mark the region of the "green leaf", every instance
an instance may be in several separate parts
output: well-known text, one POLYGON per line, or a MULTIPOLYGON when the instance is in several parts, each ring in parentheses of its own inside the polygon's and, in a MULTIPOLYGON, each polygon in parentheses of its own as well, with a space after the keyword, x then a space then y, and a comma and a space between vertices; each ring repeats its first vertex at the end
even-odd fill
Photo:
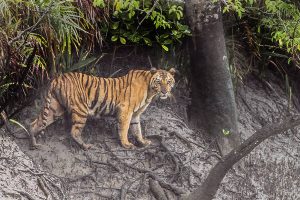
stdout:
POLYGON ((93 2, 93 6, 95 7, 99 6, 97 7, 104 8, 105 7, 105 3, 104 0, 94 0, 93 2))
POLYGON ((116 10, 115 12, 114 10, 113 16, 118 16, 119 12, 116 10))
MULTIPOLYGON (((95 57, 90 57, 92 58, 88 58, 84 60, 82 60, 80 61, 75 64, 71 65, 73 66, 68 69, 69 73, 70 71, 74 71, 90 65, 99 58, 95 57)), ((102 57, 102 56, 103 55, 99 56, 102 57)))
POLYGON ((226 136, 230 135, 231 134, 230 130, 228 130, 222 129, 223 135, 226 136))
POLYGON ((19 122, 13 119, 9 119, 9 123, 10 122, 17 125, 23 129, 29 136, 30 134, 27 129, 26 129, 24 125, 23 125, 19 122))
POLYGON ((146 45, 151 46, 152 46, 152 42, 149 38, 143 37, 143 39, 146 45))
POLYGON ((119 22, 113 22, 111 28, 111 29, 116 30, 119 26, 119 22))
POLYGON ((115 42, 116 41, 118 40, 118 36, 114 35, 111 37, 111 41, 115 42))
POLYGON ((122 44, 126 44, 126 39, 124 37, 120 37, 120 41, 122 44))
POLYGON ((172 44, 174 42, 170 39, 166 39, 168 40, 163 41, 163 44, 168 45, 168 44, 172 44))
POLYGON ((162 47, 165 51, 169 51, 169 48, 167 46, 163 45, 161 45, 162 47))

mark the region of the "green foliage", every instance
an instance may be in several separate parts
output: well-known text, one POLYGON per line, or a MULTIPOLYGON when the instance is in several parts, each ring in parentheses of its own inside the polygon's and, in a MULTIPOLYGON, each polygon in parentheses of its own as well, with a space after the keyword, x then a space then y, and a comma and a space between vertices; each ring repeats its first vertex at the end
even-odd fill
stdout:
POLYGON ((38 0, 34 1, 16 0, 0 0, 0 102, 2 106, 6 98, 9 99, 14 103, 18 103, 18 100, 23 100, 29 89, 34 87, 43 80, 48 77, 48 72, 54 73, 63 71, 64 64, 61 61, 66 58, 76 60, 76 56, 82 47, 83 36, 88 34, 89 29, 91 26, 87 21, 80 9, 72 1, 46 1, 38 0), (26 60, 33 50, 36 45, 37 51, 33 60, 33 65, 28 73, 23 74, 26 60), (23 80, 19 88, 18 80, 23 80), (18 90, 12 90, 17 84, 18 90))
POLYGON ((108 23, 102 23, 102 26, 101 30, 106 33, 107 37, 113 42, 124 44, 130 43, 133 44, 139 44, 151 46, 155 43, 160 45, 165 51, 169 51, 169 47, 181 41, 185 36, 190 35, 190 31, 187 25, 183 25, 183 6, 177 3, 173 3, 168 1, 156 1, 154 2, 150 0, 115 0, 110 8, 111 12, 113 13, 108 23))
POLYGON ((243 14, 244 14, 246 10, 245 11, 245 6, 251 6, 257 1, 255 0, 227 0, 226 4, 223 9, 224 14, 225 12, 234 11, 239 15, 237 16, 241 18, 243 14))
POLYGON ((281 0, 265 0, 265 11, 270 14, 262 18, 260 25, 273 31, 271 33, 272 40, 277 42, 280 48, 284 48, 288 53, 295 53, 300 51, 300 11, 298 7, 294 4, 285 2, 281 0))
POLYGON ((104 0, 94 0, 93 2, 93 6, 94 6, 97 7, 95 6, 102 8, 106 7, 105 6, 105 4, 104 0))
MULTIPOLYGON (((228 0, 226 5, 222 8, 224 12, 232 12, 236 13, 239 18, 247 23, 252 22, 251 26, 253 32, 257 39, 255 40, 257 47, 269 46, 268 50, 271 52, 268 56, 281 57, 289 57, 288 62, 293 61, 300 62, 296 58, 299 53, 300 49, 300 11, 299 2, 295 1, 273 0, 266 0, 262 2, 255 0, 228 0), (283 53, 286 55, 279 55, 283 53)), ((264 51, 266 50, 264 47, 264 51)))

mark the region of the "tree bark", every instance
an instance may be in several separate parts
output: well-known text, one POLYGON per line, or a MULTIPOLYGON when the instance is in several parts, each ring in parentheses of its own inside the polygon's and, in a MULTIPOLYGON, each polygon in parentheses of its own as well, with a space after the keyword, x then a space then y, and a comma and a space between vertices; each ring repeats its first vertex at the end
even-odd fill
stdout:
POLYGON ((234 148, 240 144, 240 135, 237 129, 237 120, 236 107, 232 82, 229 70, 225 43, 221 9, 220 3, 212 3, 212 1, 200 0, 186 0, 186 13, 193 34, 191 44, 189 48, 191 57, 191 69, 192 75, 191 79, 192 85, 192 90, 191 95, 192 101, 189 110, 189 117, 192 124, 198 127, 205 127, 209 134, 217 138, 218 146, 222 155, 226 155, 234 148), (229 134, 225 136, 224 132, 229 134))
POLYGON ((199 188, 198 188, 193 192, 186 198, 183 200, 209 200, 213 199, 218 189, 221 182, 226 174, 232 166, 236 163, 242 158, 249 154, 253 149, 266 139, 274 135, 282 133, 290 129, 300 125, 300 117, 296 118, 290 118, 279 124, 268 125, 255 132, 255 133, 239 146, 234 149, 214 166, 206 179, 199 188))

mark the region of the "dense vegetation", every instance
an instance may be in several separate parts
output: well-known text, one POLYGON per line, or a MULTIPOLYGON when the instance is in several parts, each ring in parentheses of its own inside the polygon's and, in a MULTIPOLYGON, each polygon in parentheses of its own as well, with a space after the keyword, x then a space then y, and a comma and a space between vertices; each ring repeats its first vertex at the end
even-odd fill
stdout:
POLYGON ((184 24, 183 15, 183 5, 179 2, 163 1, 141 0, 117 0, 113 1, 105 0, 51 1, 46 1, 0 0, 0 78, 0 88, 1 106, 10 97, 26 94, 28 89, 40 84, 44 79, 52 76, 57 73, 76 70, 85 66, 94 64, 99 58, 98 53, 109 47, 116 45, 135 45, 156 46, 160 47, 163 51, 168 51, 181 41, 184 37, 190 34, 188 26, 184 24), (33 61, 26 66, 26 59, 33 51, 34 47, 37 48, 33 61), (18 85, 21 89, 16 92, 15 86, 22 80, 18 85), (24 74, 24 68, 31 68, 24 74))
MULTIPOLYGON (((299 65, 300 38, 300 5, 298 1, 288 0, 234 0, 229 0, 223 8, 223 12, 233 14, 237 23, 233 28, 238 31, 239 37, 243 37, 247 43, 243 45, 250 50, 255 57, 263 63, 271 63, 285 76, 285 67, 279 63, 284 63, 285 66, 292 63, 295 67, 299 65), (285 61, 283 62, 278 62, 278 60, 285 61)), ((263 68, 266 65, 262 64, 263 68)))

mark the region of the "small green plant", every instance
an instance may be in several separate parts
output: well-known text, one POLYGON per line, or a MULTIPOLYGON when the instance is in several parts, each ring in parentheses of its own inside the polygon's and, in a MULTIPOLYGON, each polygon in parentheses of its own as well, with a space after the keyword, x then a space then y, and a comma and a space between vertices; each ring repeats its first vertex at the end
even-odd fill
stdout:
POLYGON ((227 136, 231 134, 230 130, 222 129, 222 132, 224 136, 227 136))

